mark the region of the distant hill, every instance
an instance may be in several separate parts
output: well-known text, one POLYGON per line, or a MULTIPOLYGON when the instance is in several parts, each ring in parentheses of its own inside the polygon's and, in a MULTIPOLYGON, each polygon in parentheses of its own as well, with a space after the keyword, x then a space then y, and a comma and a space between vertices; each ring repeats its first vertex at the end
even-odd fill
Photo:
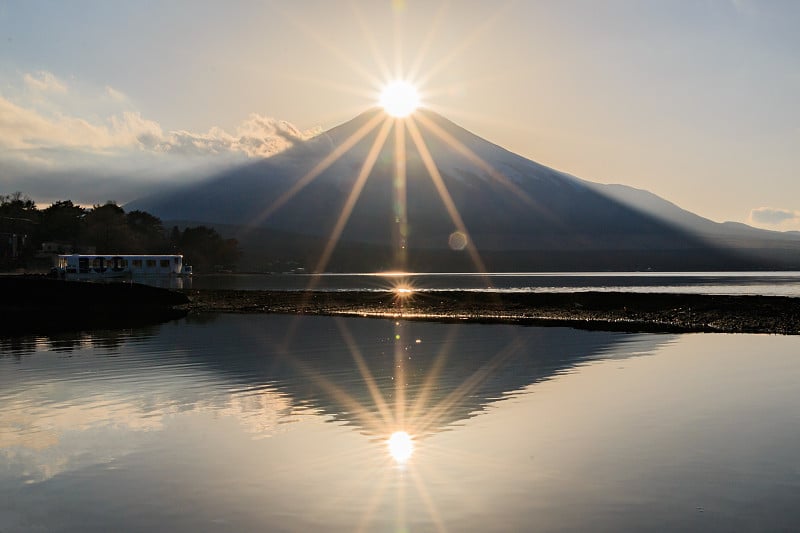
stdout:
MULTIPOLYGON (((416 130, 406 121, 390 120, 385 131, 387 141, 374 157, 375 162, 325 269, 335 271, 368 271, 394 269, 421 271, 475 271, 477 267, 469 246, 473 246, 488 271, 594 270, 723 270, 800 268, 800 234, 763 231, 742 224, 716 223, 689 212, 649 192, 625 186, 592 183, 525 159, 477 136, 430 110, 417 110, 413 120, 416 130), (405 157, 400 159, 407 177, 404 185, 396 181, 396 145, 405 147, 405 157), (460 229, 447 207, 450 199, 470 238, 468 247, 455 232, 460 229), (425 163, 428 152, 442 181, 438 187, 425 163), (415 130, 424 142, 424 150, 416 148, 415 130)), ((270 270, 272 265, 292 260, 314 269, 378 136, 386 117, 381 110, 371 110, 281 154, 223 172, 203 182, 165 191, 129 204, 128 209, 144 209, 168 221, 213 225, 221 234, 239 238, 248 269, 270 270)))

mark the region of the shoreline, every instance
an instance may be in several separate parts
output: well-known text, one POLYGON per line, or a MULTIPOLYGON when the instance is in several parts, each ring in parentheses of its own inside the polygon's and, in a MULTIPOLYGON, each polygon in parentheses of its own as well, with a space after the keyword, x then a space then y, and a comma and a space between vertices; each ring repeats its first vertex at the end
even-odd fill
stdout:
POLYGON ((271 313, 388 318, 450 322, 501 323, 546 326, 561 326, 585 329, 636 332, 671 333, 706 332, 729 333, 753 333, 795 335, 800 334, 800 298, 779 296, 723 295, 615 292, 515 293, 456 291, 417 292, 405 295, 388 292, 353 291, 343 292, 315 291, 258 291, 185 289, 180 291, 189 298, 189 303, 182 307, 191 312, 256 313, 271 313))

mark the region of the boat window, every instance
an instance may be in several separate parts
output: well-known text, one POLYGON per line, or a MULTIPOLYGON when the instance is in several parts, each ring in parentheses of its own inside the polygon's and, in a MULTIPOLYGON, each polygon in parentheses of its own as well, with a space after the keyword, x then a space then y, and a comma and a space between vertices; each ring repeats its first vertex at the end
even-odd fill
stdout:
POLYGON ((127 260, 121 257, 114 257, 111 261, 112 271, 119 272, 124 270, 127 266, 127 260))
POLYGON ((143 264, 142 260, 140 259, 133 259, 132 262, 132 267, 135 268, 141 268, 143 264))
POLYGON ((95 257, 92 262, 92 267, 95 272, 104 272, 106 269, 106 261, 104 257, 95 257))
POLYGON ((80 259, 79 257, 79 272, 82 273, 88 273, 90 268, 90 265, 89 258, 85 257, 81 257, 80 259))
POLYGON ((168 259, 161 259, 160 262, 160 267, 165 268, 169 268, 170 266, 170 260, 168 259))
POLYGON ((152 268, 156 266, 156 260, 154 259, 147 259, 146 261, 146 265, 148 268, 152 268))

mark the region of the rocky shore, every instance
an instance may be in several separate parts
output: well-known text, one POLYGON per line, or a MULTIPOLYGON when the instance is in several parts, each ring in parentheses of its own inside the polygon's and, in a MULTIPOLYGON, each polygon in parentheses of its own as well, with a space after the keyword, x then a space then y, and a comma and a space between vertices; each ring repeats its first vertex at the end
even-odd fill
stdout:
POLYGON ((800 298, 765 296, 737 296, 611 292, 523 293, 473 292, 468 291, 418 292, 404 294, 373 292, 302 292, 214 290, 184 290, 190 301, 186 307, 191 312, 280 313, 387 317, 422 320, 493 322, 575 327, 579 328, 639 332, 704 332, 800 334, 800 298))

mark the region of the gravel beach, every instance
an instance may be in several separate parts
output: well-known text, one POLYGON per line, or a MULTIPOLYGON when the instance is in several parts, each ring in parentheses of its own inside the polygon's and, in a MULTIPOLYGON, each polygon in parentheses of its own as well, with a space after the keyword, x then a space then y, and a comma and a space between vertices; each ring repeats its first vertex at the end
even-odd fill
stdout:
POLYGON ((191 312, 276 313, 392 317, 417 320, 499 322, 535 325, 567 326, 588 329, 640 332, 704 332, 794 334, 800 333, 800 298, 772 296, 742 296, 616 292, 514 293, 458 291, 421 291, 404 294, 361 291, 343 292, 314 291, 310 292, 213 290, 184 290, 190 301, 186 308, 191 312))

